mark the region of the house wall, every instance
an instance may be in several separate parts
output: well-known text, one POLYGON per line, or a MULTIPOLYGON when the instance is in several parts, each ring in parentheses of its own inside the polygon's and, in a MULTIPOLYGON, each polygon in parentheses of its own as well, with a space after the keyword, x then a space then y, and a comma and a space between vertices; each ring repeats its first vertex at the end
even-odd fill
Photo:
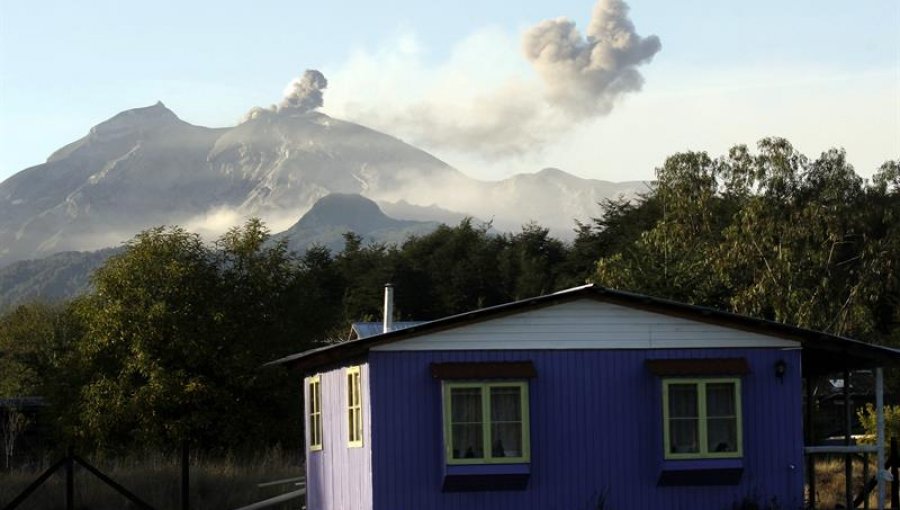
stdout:
POLYGON ((655 510, 726 510, 746 496, 763 503, 775 498, 783 510, 801 507, 803 486, 800 351, 775 348, 720 348, 712 349, 521 350, 491 351, 460 350, 430 351, 417 350, 369 352, 371 382, 373 460, 373 509, 378 510, 527 510, 595 509, 597 496, 606 494, 606 509, 655 510), (431 362, 519 361, 531 360, 538 374, 530 381, 531 473, 527 488, 521 491, 442 492, 443 448, 440 383, 430 375, 431 362), (645 360, 651 359, 744 357, 751 370, 742 380, 744 470, 738 485, 716 486, 657 486, 663 462, 661 381, 646 368, 645 360), (780 381, 773 372, 777 360, 787 361, 787 373, 780 381))
MULTIPOLYGON (((371 427, 371 408, 369 394, 369 364, 360 364, 362 402, 363 447, 348 448, 349 436, 347 410, 348 391, 346 366, 320 373, 323 421, 323 449, 310 452, 308 422, 304 427, 306 431, 306 459, 307 507, 311 510, 372 510, 371 427)), ((308 398, 304 398, 305 406, 304 419, 308 420, 308 398)), ((307 377, 304 381, 304 395, 307 395, 307 377)))

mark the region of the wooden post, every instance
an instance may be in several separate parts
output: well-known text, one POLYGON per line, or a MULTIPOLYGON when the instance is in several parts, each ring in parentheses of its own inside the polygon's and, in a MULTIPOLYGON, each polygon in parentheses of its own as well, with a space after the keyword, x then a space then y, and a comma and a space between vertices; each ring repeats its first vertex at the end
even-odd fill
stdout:
POLYGON ((182 442, 181 475, 181 506, 182 510, 190 510, 190 492, 189 488, 190 484, 189 453, 189 444, 187 440, 182 442))
MULTIPOLYGON (((806 436, 805 440, 807 445, 810 446, 814 444, 814 430, 813 421, 814 399, 814 389, 815 379, 809 374, 806 379, 806 416, 805 422, 806 436)), ((807 475, 809 510, 816 510, 815 462, 814 456, 811 453, 806 456, 806 473, 807 475)))
POLYGON ((884 510, 886 501, 885 480, 883 475, 885 467, 885 433, 884 410, 884 383, 883 370, 880 366, 875 369, 876 417, 876 436, 877 458, 876 476, 878 493, 878 510, 884 510))
POLYGON ((898 448, 898 439, 892 436, 891 441, 890 455, 891 463, 891 472, 893 479, 891 486, 891 509, 900 509, 900 478, 900 465, 900 452, 898 448))
MULTIPOLYGON (((844 428, 845 432, 844 443, 846 447, 852 445, 852 412, 850 390, 851 382, 850 380, 851 374, 849 370, 845 369, 843 374, 844 380, 843 386, 844 408, 845 419, 844 428)), ((845 508, 849 509, 854 508, 853 503, 852 470, 852 455, 848 453, 844 455, 845 473, 845 500, 846 504, 845 508)))
POLYGON ((869 454, 863 452, 862 456, 863 468, 863 488, 861 493, 864 497, 863 502, 863 510, 869 510, 870 506, 869 501, 869 492, 867 491, 868 487, 869 479, 869 454))
POLYGON ((66 474, 66 510, 74 510, 74 456, 73 449, 71 446, 67 448, 67 452, 65 464, 66 474))

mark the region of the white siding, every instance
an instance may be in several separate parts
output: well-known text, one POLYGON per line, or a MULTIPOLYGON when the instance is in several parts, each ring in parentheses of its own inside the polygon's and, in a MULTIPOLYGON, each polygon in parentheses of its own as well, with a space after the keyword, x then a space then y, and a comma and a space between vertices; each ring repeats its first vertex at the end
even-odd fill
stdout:
POLYGON ((799 342, 683 318, 665 315, 589 299, 583 299, 487 320, 372 348, 377 351, 519 349, 640 349, 761 347, 800 348, 799 342))

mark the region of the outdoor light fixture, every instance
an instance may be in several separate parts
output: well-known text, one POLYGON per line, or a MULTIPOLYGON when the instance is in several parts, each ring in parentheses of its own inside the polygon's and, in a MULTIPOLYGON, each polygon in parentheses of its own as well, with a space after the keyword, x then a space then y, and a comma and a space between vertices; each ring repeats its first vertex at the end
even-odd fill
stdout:
POLYGON ((782 382, 787 368, 787 363, 783 360, 779 360, 775 363, 774 368, 776 377, 782 382))

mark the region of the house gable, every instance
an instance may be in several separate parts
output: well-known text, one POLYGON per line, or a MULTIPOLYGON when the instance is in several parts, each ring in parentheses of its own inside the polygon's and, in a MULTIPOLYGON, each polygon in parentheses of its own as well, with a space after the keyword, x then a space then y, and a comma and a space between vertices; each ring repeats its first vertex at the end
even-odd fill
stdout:
POLYGON ((588 298, 584 298, 550 305, 489 319, 373 347, 372 351, 471 350, 576 349, 660 349, 683 348, 800 348, 800 342, 707 322, 654 312, 588 298))

